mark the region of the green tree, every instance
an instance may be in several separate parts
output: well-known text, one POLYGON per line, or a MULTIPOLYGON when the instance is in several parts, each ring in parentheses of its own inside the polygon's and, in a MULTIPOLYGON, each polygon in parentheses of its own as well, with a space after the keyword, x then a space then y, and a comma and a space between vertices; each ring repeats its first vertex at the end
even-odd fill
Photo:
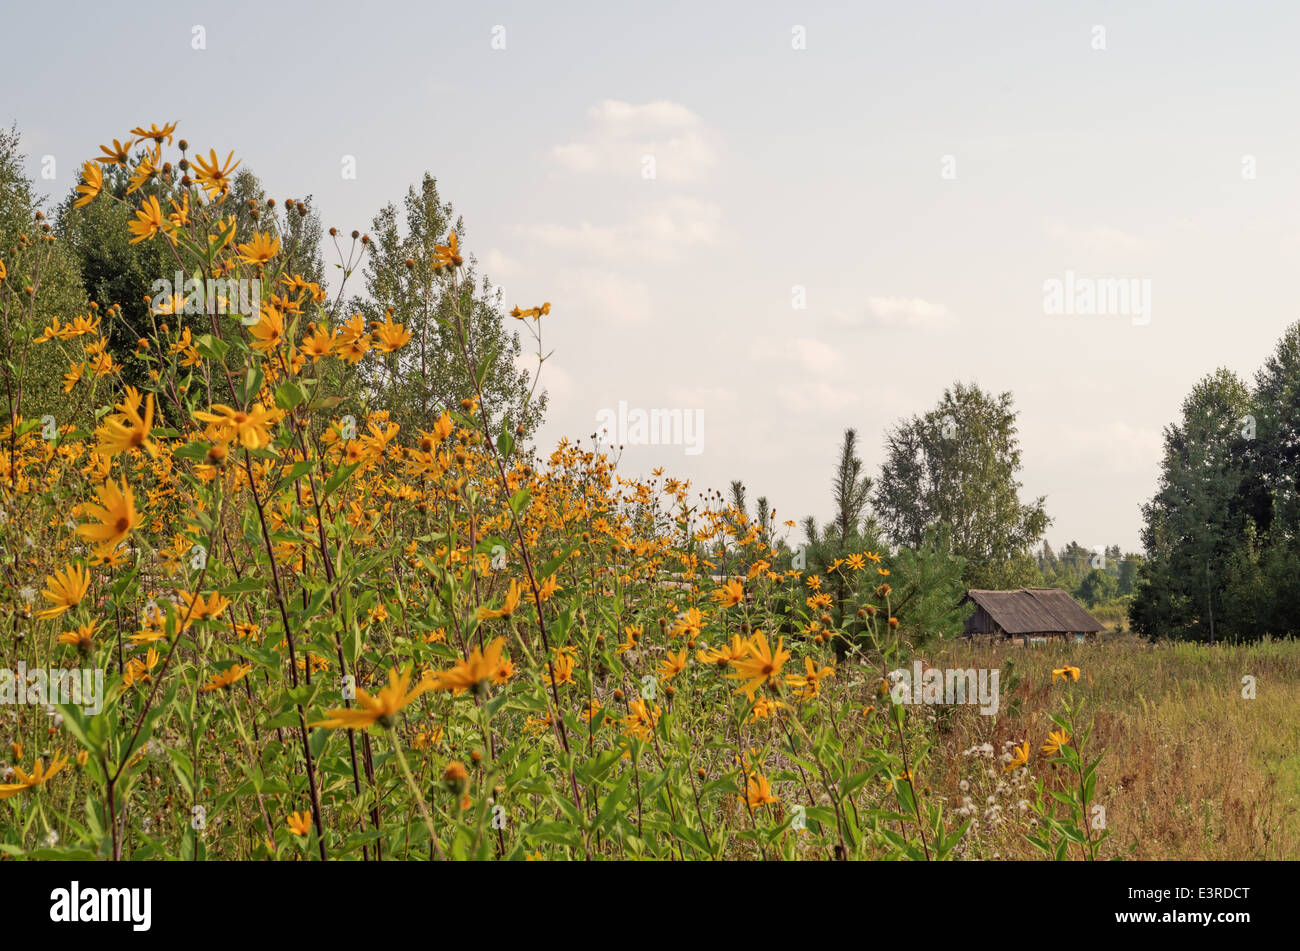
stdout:
MULTIPOLYGON (((1258 483, 1252 483, 1251 514, 1264 532, 1271 530, 1274 517, 1278 518, 1280 531, 1291 536, 1300 533, 1300 321, 1289 326, 1256 377, 1254 403, 1257 408, 1256 439, 1246 443, 1258 474, 1258 483)), ((1250 420, 1243 420, 1248 436, 1250 420)))
POLYGON ((1254 416, 1254 403, 1247 385, 1229 370, 1221 369, 1201 380, 1183 402, 1181 422, 1166 427, 1160 479, 1154 498, 1143 507, 1143 538, 1147 560, 1142 570, 1130 616, 1134 629, 1150 637, 1164 636, 1213 642, 1219 639, 1218 622, 1223 619, 1226 589, 1224 569, 1230 556, 1256 528, 1249 501, 1254 450, 1248 426, 1243 428, 1242 419, 1254 416))
MULTIPOLYGON (((427 428, 439 411, 473 395, 453 321, 453 301, 445 283, 437 279, 433 261, 435 246, 446 244, 453 228, 463 250, 467 234, 451 203, 441 200, 434 177, 426 173, 418 189, 410 187, 401 211, 391 203, 382 208, 372 222, 372 249, 364 269, 366 296, 351 299, 349 310, 363 314, 368 324, 382 320, 387 311, 413 335, 410 345, 392 356, 366 380, 378 404, 405 426, 427 428)), ((466 316, 469 359, 485 375, 482 389, 495 429, 522 427, 521 443, 535 432, 547 404, 545 392, 536 393, 532 374, 516 364, 523 351, 518 333, 508 329, 503 307, 487 279, 476 276, 473 259, 468 255, 460 309, 466 316)))
MULTIPOLYGON (((235 174, 230 193, 223 204, 236 219, 238 236, 251 236, 255 231, 278 235, 281 243, 278 261, 283 261, 291 274, 296 274, 304 280, 326 287, 326 271, 322 254, 323 232, 321 222, 310 195, 303 199, 288 199, 278 202, 269 197, 261 180, 245 166, 235 174)), ((264 289, 264 296, 274 289, 264 289)))
POLYGON ((1026 504, 1019 499, 1021 458, 1011 393, 993 395, 959 382, 945 392, 938 405, 927 414, 902 421, 886 436, 886 455, 873 496, 875 510, 887 534, 904 547, 919 548, 927 528, 940 523, 950 526, 953 552, 966 560, 967 583, 977 588, 1010 588, 1031 583, 1039 576, 1032 552, 1050 521, 1042 497, 1026 504))
POLYGON ((1092 569, 1084 577, 1080 583, 1076 595, 1090 608, 1104 601, 1112 599, 1116 595, 1117 585, 1114 576, 1104 569, 1092 569))
MULTIPOLYGON (((85 312, 87 305, 76 258, 66 242, 58 240, 53 225, 44 217, 44 201, 25 172, 20 136, 16 129, 0 130, 0 257, 8 274, 0 289, 0 331, 3 335, 2 365, 4 379, 0 397, 6 406, 1 428, 15 415, 30 420, 62 409, 61 376, 70 366, 55 343, 36 344, 32 342, 56 316, 66 321, 85 312), (29 286, 37 290, 34 296, 25 291, 29 286)), ((56 418, 61 426, 70 421, 56 418)))
POLYGON ((900 619, 900 634, 914 643, 921 643, 933 637, 950 638, 962 633, 965 620, 974 610, 973 605, 961 605, 967 589, 963 578, 966 560, 952 551, 950 528, 942 523, 928 528, 918 548, 901 548, 889 561, 890 579, 894 587, 891 604, 894 616, 900 619))
POLYGON ((1143 559, 1138 555, 1131 553, 1126 553, 1120 562, 1117 578, 1117 595, 1123 597, 1133 593, 1143 559))
MULTIPOLYGON (((844 431, 831 487, 834 510, 830 520, 820 528, 813 516, 807 516, 802 524, 808 544, 805 551, 809 573, 824 573, 835 560, 855 551, 871 551, 880 548, 879 527, 873 518, 867 517, 866 510, 870 500, 871 478, 863 474, 864 466, 857 454, 857 435, 855 429, 849 428, 844 431)), ((843 603, 848 594, 841 575, 837 575, 836 590, 837 605, 843 603)))
MULTIPOLYGON (((153 324, 150 303, 157 280, 173 282, 180 265, 165 240, 159 239, 132 244, 128 225, 135 215, 123 201, 128 187, 128 171, 122 167, 103 167, 103 188, 97 198, 80 208, 74 207, 75 191, 68 194, 57 210, 58 232, 75 256, 87 296, 98 303, 102 311, 115 304, 120 309, 114 318, 101 323, 101 331, 108 342, 108 351, 122 368, 122 381, 138 387, 145 383, 145 365, 136 355, 137 340, 148 335, 153 324)), ((178 316, 167 318, 175 328, 189 321, 194 332, 205 332, 196 317, 178 316)))

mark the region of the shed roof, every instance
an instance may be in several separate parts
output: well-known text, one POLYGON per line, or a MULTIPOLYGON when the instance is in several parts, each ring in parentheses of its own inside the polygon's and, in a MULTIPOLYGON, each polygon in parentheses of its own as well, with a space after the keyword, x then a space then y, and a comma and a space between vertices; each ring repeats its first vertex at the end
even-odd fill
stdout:
POLYGON ((1007 634, 1054 633, 1084 633, 1102 631, 1105 627, 1061 588, 1024 588, 1016 590, 994 590, 970 589, 965 600, 976 602, 1007 634))

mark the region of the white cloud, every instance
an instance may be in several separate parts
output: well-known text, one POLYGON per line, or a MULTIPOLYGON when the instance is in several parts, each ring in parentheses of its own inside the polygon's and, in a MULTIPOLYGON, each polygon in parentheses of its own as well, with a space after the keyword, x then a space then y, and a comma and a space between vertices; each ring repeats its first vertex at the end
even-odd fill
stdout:
MULTIPOLYGON (((545 361, 540 370, 539 392, 545 390, 552 407, 566 403, 572 398, 577 389, 573 376, 556 363, 556 357, 552 356, 545 361)), ((538 377, 538 360, 535 352, 529 352, 527 346, 513 361, 516 369, 528 371, 533 378, 538 377)))
POLYGON ((491 248, 487 253, 482 262, 486 274, 496 281, 509 276, 511 272, 515 267, 515 263, 497 248, 491 248))
POLYGON ((917 298, 885 297, 873 297, 868 299, 867 314, 870 322, 882 327, 894 327, 926 331, 936 331, 949 328, 956 323, 955 318, 945 306, 917 298))
POLYGON ((1084 228, 1071 228, 1060 222, 1053 222, 1048 224, 1046 231, 1049 238, 1060 242, 1074 249, 1102 253, 1131 253, 1146 250, 1151 246, 1149 241, 1116 228, 1105 226, 1096 226, 1084 228))
POLYGON ((643 156, 654 156, 657 179, 673 182, 700 181, 718 162, 716 136, 707 129, 702 119, 686 106, 663 100, 637 105, 615 100, 606 100, 588 110, 591 126, 585 135, 576 142, 553 146, 551 153, 553 160, 563 168, 578 173, 641 176, 643 156))
POLYGON ((680 258, 685 251, 716 244, 721 234, 722 211, 716 203, 679 196, 666 201, 643 204, 623 223, 616 225, 597 225, 585 220, 574 226, 552 224, 520 227, 517 233, 569 255, 582 254, 593 258, 671 261, 680 258))
POLYGON ((1160 430, 1134 426, 1120 419, 1094 428, 1054 427, 1053 454, 1057 458, 1086 459, 1103 468, 1109 474, 1154 472, 1160 460, 1163 446, 1163 436, 1160 430))
POLYGON ((776 388, 781 408, 785 412, 792 410, 798 413, 816 412, 832 415, 854 409, 864 402, 862 395, 854 390, 838 386, 823 380, 807 383, 784 383, 776 388))
POLYGON ((626 278, 612 271, 596 268, 576 268, 559 271, 555 276, 554 305, 593 324, 606 325, 636 326, 649 323, 653 314, 653 307, 648 286, 642 282, 626 278))
POLYGON ((702 409, 706 411, 734 406, 739 398, 737 391, 727 387, 674 386, 669 388, 668 393, 672 405, 677 406, 702 409))
POLYGON ((801 338, 765 338, 757 341, 752 349, 753 357, 758 360, 780 364, 782 370, 796 367, 813 374, 823 374, 837 367, 841 361, 841 354, 833 347, 819 340, 805 337, 801 338))

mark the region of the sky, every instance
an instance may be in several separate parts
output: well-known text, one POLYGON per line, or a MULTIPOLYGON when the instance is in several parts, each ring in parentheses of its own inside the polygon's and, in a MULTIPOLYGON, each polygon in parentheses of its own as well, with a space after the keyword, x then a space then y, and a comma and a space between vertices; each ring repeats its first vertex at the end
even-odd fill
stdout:
POLYGON ((104 5, 48 2, 7 10, 0 45, 0 122, 17 124, 37 187, 56 200, 76 184, 79 164, 135 125, 175 121, 195 149, 233 150, 276 197, 312 198, 325 226, 367 230, 375 212, 430 172, 466 222, 463 244, 511 305, 553 304, 543 326, 550 410, 538 445, 592 434, 602 414, 669 408, 700 424, 673 444, 627 446, 620 468, 641 476, 656 468, 723 491, 734 478, 771 502, 779 521, 831 515, 830 482, 843 429, 856 427, 867 471, 878 470, 888 428, 935 405, 954 380, 1012 393, 1019 413, 1023 498, 1046 496, 1051 543, 1140 547, 1141 506, 1155 491, 1163 431, 1196 381, 1221 365, 1250 378, 1300 311, 1296 265, 1300 203, 1300 125, 1290 121, 1300 88, 1294 57, 1300 7, 1289 3, 773 3, 324 3, 138 2, 111 13, 104 5), (1052 290, 1068 290, 1071 306, 1049 304, 1052 290))

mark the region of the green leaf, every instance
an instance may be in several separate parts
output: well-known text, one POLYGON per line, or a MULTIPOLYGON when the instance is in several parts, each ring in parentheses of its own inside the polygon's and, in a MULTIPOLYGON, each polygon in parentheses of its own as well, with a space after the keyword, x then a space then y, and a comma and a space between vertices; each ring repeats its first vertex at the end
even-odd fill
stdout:
POLYGON ((305 401, 307 396, 303 388, 297 381, 289 380, 278 387, 275 392, 275 405, 279 408, 285 410, 292 410, 305 401))
POLYGON ((202 355, 219 363, 223 361, 230 348, 226 342, 209 334, 203 334, 194 339, 194 345, 197 351, 202 355))
POLYGON ((246 372, 241 398, 244 403, 255 401, 261 389, 265 379, 263 371, 258 367, 250 367, 246 372))
POLYGON ((509 500, 509 507, 516 516, 520 515, 526 509, 531 497, 530 491, 526 488, 522 488, 515 492, 509 500))

